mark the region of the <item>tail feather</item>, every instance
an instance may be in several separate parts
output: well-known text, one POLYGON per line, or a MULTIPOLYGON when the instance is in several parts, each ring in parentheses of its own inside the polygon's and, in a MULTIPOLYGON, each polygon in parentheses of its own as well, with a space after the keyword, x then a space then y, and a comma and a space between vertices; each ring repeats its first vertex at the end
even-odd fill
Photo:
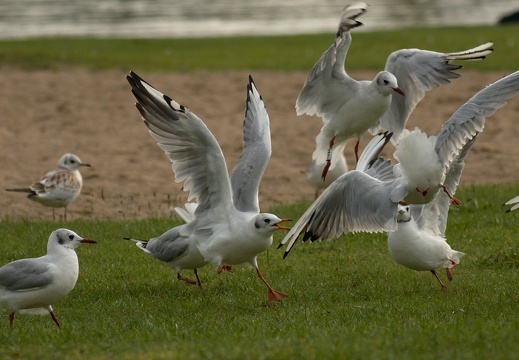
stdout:
POLYGON ((5 189, 5 191, 14 192, 32 193, 35 193, 29 188, 13 188, 11 189, 5 189))
POLYGON ((146 246, 149 240, 138 239, 125 237, 122 239, 130 241, 135 242, 137 247, 141 248, 142 250, 148 252, 146 249, 146 246))
POLYGON ((452 260, 455 264, 459 264, 460 262, 461 257, 462 257, 466 254, 464 253, 459 251, 453 250, 452 255, 450 260, 452 260))

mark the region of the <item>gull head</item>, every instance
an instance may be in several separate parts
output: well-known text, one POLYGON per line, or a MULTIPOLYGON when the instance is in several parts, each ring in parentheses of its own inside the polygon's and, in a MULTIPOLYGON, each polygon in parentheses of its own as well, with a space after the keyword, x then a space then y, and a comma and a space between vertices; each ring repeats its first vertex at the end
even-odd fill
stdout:
POLYGON ((96 241, 89 239, 83 238, 73 231, 68 229, 61 228, 52 232, 49 238, 48 247, 50 248, 54 248, 57 246, 62 246, 69 249, 74 249, 81 244, 85 243, 96 244, 96 241))
POLYGON ((405 205, 399 204, 398 207, 398 211, 396 217, 397 222, 400 223, 405 222, 409 222, 412 218, 410 211, 410 207, 409 205, 405 205))
POLYGON ((280 225, 280 224, 291 220, 287 219, 282 219, 273 214, 267 213, 261 213, 254 218, 254 225, 256 230, 263 233, 272 233, 277 230, 291 230, 284 226, 280 225))
POLYGON ((76 170, 81 166, 83 166, 90 167, 91 165, 82 162, 79 157, 73 154, 68 153, 66 154, 65 154, 59 159, 58 164, 58 168, 61 168, 66 169, 70 171, 74 171, 76 170))
POLYGON ((383 71, 378 73, 374 80, 377 86, 378 91, 385 96, 388 96, 396 92, 397 93, 405 97, 403 90, 398 87, 398 82, 396 77, 388 71, 383 71))

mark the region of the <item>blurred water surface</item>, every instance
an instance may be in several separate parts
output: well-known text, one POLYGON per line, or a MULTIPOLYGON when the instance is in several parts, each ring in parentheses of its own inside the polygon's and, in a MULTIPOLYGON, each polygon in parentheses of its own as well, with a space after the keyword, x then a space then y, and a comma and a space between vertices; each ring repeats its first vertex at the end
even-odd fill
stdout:
MULTIPOLYGON (((107 37, 196 37, 317 33, 335 31, 341 9, 350 2, 335 0, 248 0, 106 0, 0 0, 0 38, 25 38, 45 36, 84 36, 107 37)), ((363 31, 409 27, 428 26, 495 24, 501 16, 519 10, 519 2, 515 0, 370 0, 368 12, 360 19, 365 25, 363 31)))

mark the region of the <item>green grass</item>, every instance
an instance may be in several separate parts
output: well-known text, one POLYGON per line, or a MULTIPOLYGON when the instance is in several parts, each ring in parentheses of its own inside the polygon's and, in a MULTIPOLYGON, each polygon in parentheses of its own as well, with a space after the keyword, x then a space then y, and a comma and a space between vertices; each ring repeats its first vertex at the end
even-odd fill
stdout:
MULTIPOLYGON (((296 246, 286 260, 282 260, 283 250, 275 248, 283 234, 277 234, 272 248, 259 257, 260 268, 274 288, 288 293, 289 297, 277 304, 265 304, 266 289, 251 269, 236 266, 234 273, 217 274, 208 266, 200 270, 204 290, 177 281, 174 272, 121 238, 125 236, 145 237, 159 234, 172 226, 170 219, 154 219, 138 221, 77 221, 62 223, 3 220, 0 225, 0 264, 44 253, 48 234, 57 227, 66 226, 86 237, 97 239, 98 245, 84 245, 78 249, 80 260, 80 278, 74 291, 53 307, 63 326, 60 331, 48 316, 16 315, 14 330, 9 330, 7 309, 0 310, 0 358, 25 359, 312 359, 320 358, 351 359, 436 359, 440 358, 471 359, 477 358, 510 359, 519 357, 519 290, 518 213, 505 213, 502 203, 519 193, 519 184, 465 187, 455 195, 463 201, 459 209, 451 209, 447 237, 452 247, 467 254, 453 271, 454 281, 448 285, 451 291, 443 291, 429 272, 416 272, 398 265, 388 256, 385 234, 349 234, 336 240, 296 246)), ((308 202, 275 207, 269 211, 296 219, 307 208, 308 202)), ((446 280, 442 270, 439 275, 446 280)))
MULTIPOLYGON (((255 37, 232 37, 201 39, 102 39, 80 38, 46 38, 26 40, 0 41, 0 64, 20 66, 29 69, 54 69, 66 66, 78 66, 96 70, 101 69, 140 69, 140 71, 188 71, 207 70, 211 71, 230 70, 273 70, 277 71, 308 70, 332 42, 334 33, 318 35, 255 37)), ((488 41, 495 41, 495 51, 487 61, 471 63, 470 69, 485 70, 516 70, 519 62, 519 53, 516 49, 519 25, 510 26, 489 26, 446 28, 429 28, 396 30, 380 32, 355 32, 351 50, 348 55, 346 65, 348 69, 382 69, 390 52, 403 48, 415 47, 446 52, 464 50, 488 41)))

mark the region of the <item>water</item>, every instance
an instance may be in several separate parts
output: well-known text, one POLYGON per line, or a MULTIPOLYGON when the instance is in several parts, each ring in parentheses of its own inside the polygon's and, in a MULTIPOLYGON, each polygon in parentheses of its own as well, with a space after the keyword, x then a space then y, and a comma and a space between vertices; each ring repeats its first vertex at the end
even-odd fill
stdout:
MULTIPOLYGON (((327 0, 285 0, 281 1, 267 0, 113 0, 0 0, 0 38, 25 38, 43 36, 145 37, 196 37, 252 35, 289 34, 335 32, 341 8, 351 1, 327 0)), ((368 12, 360 19, 364 24, 363 31, 420 26, 465 25, 484 25, 495 24, 502 15, 519 10, 519 4, 517 0, 379 0, 371 0, 368 12)))

